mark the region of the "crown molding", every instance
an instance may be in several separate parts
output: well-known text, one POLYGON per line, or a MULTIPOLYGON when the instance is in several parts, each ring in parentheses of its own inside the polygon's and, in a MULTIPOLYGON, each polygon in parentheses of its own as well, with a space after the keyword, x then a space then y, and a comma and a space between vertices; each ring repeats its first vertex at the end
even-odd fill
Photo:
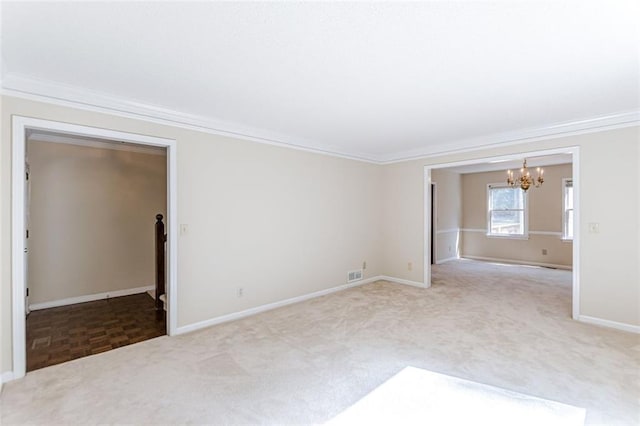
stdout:
POLYGON ((360 152, 347 152, 331 146, 233 123, 224 122, 200 116, 88 90, 73 86, 8 73, 0 80, 2 87, 0 94, 63 106, 103 113, 222 136, 229 137, 308 152, 382 165, 453 154, 507 146, 556 138, 640 125, 640 110, 627 111, 575 121, 556 123, 551 125, 481 136, 474 138, 446 141, 419 149, 404 151, 383 155, 360 152))
POLYGON ((428 148, 400 152, 387 158, 379 163, 384 164, 390 164, 430 157, 434 157, 508 146, 557 138, 598 132, 640 125, 640 109, 595 117, 582 120, 559 123, 546 126, 499 133, 472 138, 453 141, 428 148))
POLYGON ((9 73, 2 78, 2 89, 0 93, 4 95, 90 111, 147 121, 164 125, 211 134, 256 142, 276 146, 370 163, 378 163, 383 159, 366 153, 352 152, 344 152, 335 147, 246 126, 220 121, 197 115, 174 110, 129 99, 113 96, 74 86, 9 73))

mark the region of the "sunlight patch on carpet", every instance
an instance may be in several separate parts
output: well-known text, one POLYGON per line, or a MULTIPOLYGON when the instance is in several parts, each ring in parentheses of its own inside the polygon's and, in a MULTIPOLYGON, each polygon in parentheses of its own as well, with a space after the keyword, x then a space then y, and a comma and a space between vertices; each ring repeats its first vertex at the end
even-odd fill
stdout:
POLYGON ((439 425, 478 424, 505 425, 564 425, 569 426, 584 425, 586 409, 580 408, 503 389, 428 371, 413 367, 406 367, 353 405, 327 423, 329 425, 376 424, 435 424, 439 425))

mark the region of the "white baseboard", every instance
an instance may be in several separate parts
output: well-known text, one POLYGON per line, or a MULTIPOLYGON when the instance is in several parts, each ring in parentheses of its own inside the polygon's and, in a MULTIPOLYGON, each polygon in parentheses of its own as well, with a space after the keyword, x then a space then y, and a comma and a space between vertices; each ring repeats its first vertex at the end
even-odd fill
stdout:
POLYGON ((413 286, 421 288, 426 288, 429 286, 425 286, 424 283, 420 282, 413 281, 387 276, 379 276, 379 280, 383 280, 388 281, 395 283, 413 286))
POLYGON ((459 257, 469 259, 485 261, 494 262, 513 264, 518 264, 532 266, 538 266, 559 269, 568 270, 572 270, 572 266, 558 264, 535 262, 531 261, 508 259, 498 258, 478 256, 468 255, 463 255, 459 257))
POLYGON ((245 310, 229 314, 180 327, 178 327, 175 334, 182 334, 194 331, 211 326, 247 317, 278 308, 297 303, 314 298, 355 287, 370 283, 384 279, 379 276, 374 276, 363 280, 330 288, 307 294, 259 306, 245 310))
POLYGON ((3 372, 0 376, 0 383, 5 383, 10 381, 14 379, 14 375, 13 371, 5 371, 7 372, 3 372))
POLYGON ((459 258, 458 256, 454 256, 452 257, 446 258, 444 259, 436 260, 436 264, 440 264, 448 262, 454 260, 458 260, 459 258))
POLYGON ((607 320, 589 316, 579 315, 578 317, 578 321, 583 322, 589 324, 612 328, 629 332, 633 333, 640 334, 640 326, 617 322, 615 321, 607 320))
POLYGON ((81 296, 34 304, 30 304, 29 307, 31 311, 74 304, 87 302, 122 296, 126 296, 140 293, 144 293, 155 288, 154 286, 147 286, 143 287, 133 288, 101 293, 81 296))
POLYGON ((203 321, 176 328, 176 335, 192 332, 200 329, 219 324, 247 317, 278 308, 297 303, 314 298, 355 287, 382 280, 402 284, 425 288, 423 283, 412 281, 386 276, 375 276, 356 282, 342 285, 319 291, 267 304, 203 321))

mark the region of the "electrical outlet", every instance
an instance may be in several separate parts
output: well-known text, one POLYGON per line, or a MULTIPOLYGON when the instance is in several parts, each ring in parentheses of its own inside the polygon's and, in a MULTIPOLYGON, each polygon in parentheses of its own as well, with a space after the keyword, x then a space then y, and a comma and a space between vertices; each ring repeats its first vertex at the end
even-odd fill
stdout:
POLYGON ((548 253, 547 249, 545 248, 543 249, 542 250, 542 255, 547 255, 548 253))
POLYGON ((408 262, 408 265, 407 266, 409 271, 412 271, 412 266, 413 268, 412 262, 408 262))
POLYGON ((365 270, 367 266, 367 262, 365 261, 363 261, 362 268, 364 270, 365 270))
POLYGON ((237 297, 239 298, 243 297, 244 291, 242 287, 241 287, 237 289, 237 297))

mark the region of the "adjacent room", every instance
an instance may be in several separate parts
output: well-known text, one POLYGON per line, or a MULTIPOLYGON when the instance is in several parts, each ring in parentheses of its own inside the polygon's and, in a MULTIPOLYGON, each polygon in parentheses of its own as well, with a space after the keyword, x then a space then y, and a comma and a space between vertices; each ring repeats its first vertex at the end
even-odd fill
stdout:
POLYGON ((415 2, 0 2, 0 424, 485 424, 640 425, 640 44, 640 3, 633 1, 485 1, 415 2))
POLYGON ((435 255, 433 263, 440 263, 460 257, 471 259, 542 266, 563 269, 572 269, 573 209, 572 157, 569 153, 549 156, 530 156, 524 160, 517 161, 497 160, 460 166, 433 169, 431 181, 434 187, 435 225, 432 229, 435 255), (530 174, 533 180, 542 177, 538 186, 532 185, 525 191, 520 189, 520 183, 508 184, 508 171, 525 175, 530 174), (528 170, 523 169, 523 161, 528 161, 528 170))
MULTIPOLYGON (((572 264, 573 224, 574 216, 572 154, 563 153, 543 156, 530 155, 521 162, 501 159, 433 169, 431 173, 431 199, 433 208, 431 216, 432 265, 459 260, 475 260, 494 263, 506 272, 514 270, 513 265, 528 265, 530 274, 544 274, 543 268, 559 269, 567 271, 562 273, 569 288, 573 287, 572 264)), ((570 291, 565 302, 567 317, 572 316, 572 295, 570 291)), ((482 279, 482 266, 478 265, 478 279, 482 279)), ((473 262, 467 262, 470 269, 473 262)))
POLYGON ((166 215, 166 154, 164 148, 148 147, 104 140, 81 138, 71 135, 30 131, 27 136, 26 159, 25 221, 27 249, 25 253, 27 292, 25 305, 27 313, 26 328, 27 372, 166 334, 166 318, 164 309, 156 310, 155 301, 156 283, 155 234, 156 214, 166 215))

